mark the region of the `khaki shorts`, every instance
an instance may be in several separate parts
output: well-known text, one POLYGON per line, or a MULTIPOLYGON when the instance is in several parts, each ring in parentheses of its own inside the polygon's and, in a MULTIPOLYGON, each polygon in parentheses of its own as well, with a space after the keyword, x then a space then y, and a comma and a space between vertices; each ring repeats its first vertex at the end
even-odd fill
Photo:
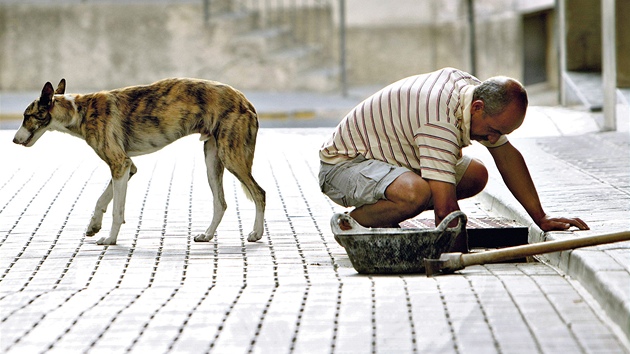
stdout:
MULTIPOLYGON (((361 155, 351 160, 333 165, 322 162, 320 166, 319 181, 321 191, 337 204, 346 207, 359 207, 363 205, 373 204, 380 200, 385 199, 385 190, 400 175, 411 170, 405 167, 399 167, 378 160, 368 159, 361 155)), ((464 155, 457 163, 455 169, 457 184, 461 179, 472 159, 464 155)))

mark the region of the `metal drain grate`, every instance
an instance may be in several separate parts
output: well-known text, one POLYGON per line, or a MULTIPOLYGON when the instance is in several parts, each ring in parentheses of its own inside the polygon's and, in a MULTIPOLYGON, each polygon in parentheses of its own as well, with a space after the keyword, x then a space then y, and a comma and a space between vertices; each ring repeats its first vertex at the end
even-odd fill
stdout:
MULTIPOLYGON (((469 248, 499 248, 528 244, 528 228, 510 219, 491 217, 480 217, 482 218, 468 217, 467 229, 469 240, 469 248)), ((401 223, 401 227, 406 228, 431 228, 435 227, 434 220, 422 218, 414 218, 401 223)))
MULTIPOLYGON (((519 228, 524 227, 516 221, 504 218, 490 217, 477 218, 473 217, 468 217, 467 229, 490 228, 519 228)), ((404 221, 400 227, 407 228, 432 228, 436 226, 433 219, 415 218, 404 221)))

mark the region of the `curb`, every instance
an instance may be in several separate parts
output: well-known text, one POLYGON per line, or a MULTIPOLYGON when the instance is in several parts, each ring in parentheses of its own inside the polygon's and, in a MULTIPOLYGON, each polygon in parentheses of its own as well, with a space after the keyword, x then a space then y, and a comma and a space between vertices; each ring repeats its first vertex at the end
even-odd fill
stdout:
MULTIPOLYGON (((622 278, 614 279, 617 272, 621 275, 626 275, 625 270, 609 255, 604 250, 611 245, 602 245, 558 252, 548 253, 536 256, 536 259, 559 269, 566 274, 575 279, 587 290, 614 323, 619 326, 622 333, 630 340, 630 299, 628 293, 629 283, 624 290, 622 278)), ((534 223, 522 207, 509 193, 501 190, 504 186, 499 183, 488 183, 487 187, 478 196, 479 200, 489 209, 497 214, 513 219, 529 227, 528 243, 534 243, 576 237, 572 231, 544 232, 534 223)), ((495 178, 494 182, 498 182, 495 178)))
POLYGON ((14 114, 12 114, 0 113, 0 130, 17 130, 20 126, 22 122, 23 118, 22 115, 14 114))
POLYGON ((0 113, 0 121, 4 120, 7 121, 15 120, 19 120, 21 121, 23 117, 21 113, 20 114, 16 113, 0 113))
POLYGON ((315 118, 317 114, 314 110, 299 110, 295 111, 289 111, 267 112, 258 112, 258 118, 261 119, 310 119, 315 118))

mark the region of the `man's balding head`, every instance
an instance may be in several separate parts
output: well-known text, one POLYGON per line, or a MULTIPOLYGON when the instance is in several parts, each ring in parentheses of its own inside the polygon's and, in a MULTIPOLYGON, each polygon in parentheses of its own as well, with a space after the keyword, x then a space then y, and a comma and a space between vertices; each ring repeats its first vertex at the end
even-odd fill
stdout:
POLYGON ((526 90, 520 82, 512 78, 501 76, 496 76, 486 80, 476 87, 473 96, 473 101, 480 100, 484 102, 484 112, 490 116, 495 116, 502 113, 506 109, 510 103, 514 103, 518 109, 524 115, 528 105, 528 99, 526 90))

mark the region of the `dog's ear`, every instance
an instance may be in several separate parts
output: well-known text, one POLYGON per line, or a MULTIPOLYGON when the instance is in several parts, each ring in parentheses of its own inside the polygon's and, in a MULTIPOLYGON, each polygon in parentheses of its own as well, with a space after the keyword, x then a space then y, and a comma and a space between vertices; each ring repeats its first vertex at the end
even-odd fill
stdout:
POLYGON ((55 94, 63 95, 65 93, 66 83, 65 78, 62 78, 58 85, 56 91, 55 89, 55 94))
POLYGON ((51 105, 54 93, 53 87, 51 83, 47 82, 43 87, 39 101, 40 106, 48 107, 51 105))

